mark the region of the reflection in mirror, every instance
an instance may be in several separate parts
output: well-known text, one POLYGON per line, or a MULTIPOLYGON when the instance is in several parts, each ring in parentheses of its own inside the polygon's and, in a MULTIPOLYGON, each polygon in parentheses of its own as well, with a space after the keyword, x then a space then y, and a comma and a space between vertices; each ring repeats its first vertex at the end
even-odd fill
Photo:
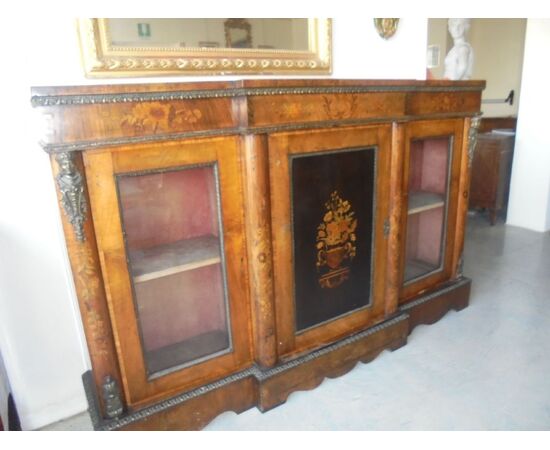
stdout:
POLYGON ((247 19, 196 19, 158 18, 154 19, 128 18, 107 19, 110 42, 111 46, 137 48, 148 47, 153 48, 157 47, 218 48, 247 48, 308 51, 308 19, 265 19, 261 18, 247 19))
POLYGON ((227 19, 224 23, 224 28, 227 48, 252 48, 252 28, 250 22, 246 19, 238 18, 236 19, 227 19))
POLYGON ((117 77, 159 75, 236 74, 328 74, 331 70, 331 20, 314 18, 302 19, 283 18, 279 19, 245 18, 219 19, 135 18, 101 19, 78 19, 82 57, 86 75, 93 77, 117 77))

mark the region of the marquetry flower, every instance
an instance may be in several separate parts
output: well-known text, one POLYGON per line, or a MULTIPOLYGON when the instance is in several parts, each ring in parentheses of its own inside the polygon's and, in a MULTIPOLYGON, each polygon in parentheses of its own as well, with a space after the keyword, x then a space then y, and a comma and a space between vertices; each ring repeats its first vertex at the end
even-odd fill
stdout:
POLYGON ((299 116, 302 112, 302 106, 298 103, 294 102, 294 103, 289 102, 283 104, 281 117, 286 118, 291 118, 299 116))
POLYGON ((354 217, 354 213, 351 209, 351 204, 346 200, 341 199, 337 191, 333 191, 329 200, 325 204, 327 211, 323 217, 323 222, 317 227, 317 242, 316 246, 318 251, 318 267, 325 264, 327 252, 334 248, 339 247, 346 253, 342 257, 354 258, 355 254, 355 248, 357 220, 354 217))
POLYGON ((327 95, 323 97, 323 108, 327 116, 332 119, 336 120, 347 119, 351 117, 354 113, 357 108, 358 104, 358 100, 357 95, 353 94, 350 99, 342 99, 335 95, 327 95))
POLYGON ((183 122, 192 124, 198 122, 202 117, 202 112, 198 109, 191 109, 183 108, 185 109, 176 110, 174 114, 174 123, 183 122))
POLYGON ((165 131, 169 129, 171 117, 171 105, 155 102, 151 103, 140 103, 133 107, 131 112, 123 117, 123 119, 121 123, 122 127, 130 127, 137 133, 151 131, 154 133, 158 131, 165 131))

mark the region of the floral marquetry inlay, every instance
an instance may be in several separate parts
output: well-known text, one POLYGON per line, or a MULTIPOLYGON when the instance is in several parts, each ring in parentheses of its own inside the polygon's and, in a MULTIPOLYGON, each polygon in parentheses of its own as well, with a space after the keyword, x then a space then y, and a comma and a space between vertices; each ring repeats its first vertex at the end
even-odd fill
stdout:
POLYGON ((178 108, 172 104, 157 102, 139 103, 132 108, 131 112, 124 116, 121 122, 121 128, 130 128, 134 133, 153 132, 151 133, 164 132, 179 128, 183 125, 197 123, 202 117, 202 112, 196 108, 186 108, 184 107, 178 108))
POLYGON ((351 118, 355 112, 357 108, 357 95, 354 94, 344 101, 335 96, 323 96, 323 107, 328 117, 335 120, 339 120, 351 118))
MULTIPOLYGON (((271 261, 271 237, 269 228, 265 224, 257 229, 254 239, 253 251, 254 257, 258 264, 260 275, 257 282, 259 286, 259 290, 262 294, 259 303, 261 317, 265 320, 271 319, 272 315, 272 309, 269 298, 269 297, 264 294, 273 292, 272 264, 271 261)), ((273 331, 272 329, 270 335, 273 331)))
POLYGON ((109 355, 109 347, 110 331, 101 314, 96 310, 98 294, 102 287, 100 281, 100 275, 95 265, 93 253, 89 246, 79 245, 73 249, 74 258, 77 263, 73 268, 73 274, 76 285, 78 289, 82 312, 87 326, 88 339, 95 343, 90 348, 90 352, 99 357, 105 357, 109 355))
POLYGON ((340 285, 348 279, 350 269, 343 264, 348 260, 352 260, 356 254, 356 236, 355 232, 357 225, 357 221, 352 210, 349 201, 343 200, 336 190, 331 195, 329 200, 325 203, 326 211, 322 222, 317 229, 317 270, 325 272, 318 280, 322 288, 334 288, 340 285))

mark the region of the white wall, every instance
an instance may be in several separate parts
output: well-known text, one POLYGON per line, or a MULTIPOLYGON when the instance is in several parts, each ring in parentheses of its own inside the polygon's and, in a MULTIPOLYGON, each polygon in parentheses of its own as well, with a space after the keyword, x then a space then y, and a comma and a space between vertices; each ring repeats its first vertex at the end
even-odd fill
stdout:
MULTIPOLYGON (((517 19, 507 18, 499 19, 477 18, 471 20, 471 26, 466 36, 466 40, 472 45, 474 52, 474 62, 472 79, 486 80, 487 84, 482 94, 482 99, 502 99, 506 98, 510 90, 516 91, 513 105, 506 103, 482 103, 482 112, 485 117, 517 116, 520 91, 526 19, 517 19)), ((444 71, 444 58, 453 45, 453 40, 448 31, 447 23, 449 19, 429 19, 428 45, 439 45, 441 49, 441 62, 439 67, 431 69, 434 78, 442 78, 444 71)))
MULTIPOLYGON (((87 406, 80 376, 90 367, 62 233, 54 186, 48 157, 37 144, 39 134, 30 105, 30 86, 168 81, 168 79, 86 80, 82 75, 75 25, 71 19, 49 16, 46 21, 40 13, 20 20, 12 17, 0 30, 10 36, 20 36, 18 45, 7 45, 2 50, 4 61, 10 61, 10 69, 3 75, 6 88, 2 109, 3 146, 0 157, 0 346, 24 429, 34 429, 85 410, 87 406)), ((344 78, 425 78, 426 19, 402 19, 397 33, 393 39, 385 41, 376 34, 371 19, 358 14, 356 18, 339 18, 334 21, 334 76, 344 78)), ((192 80, 171 77, 169 81, 192 80)), ((5 37, 0 42, 10 42, 5 37)))
POLYGON ((378 34, 374 27, 372 18, 365 18, 361 13, 354 17, 338 18, 333 21, 333 49, 334 65, 333 76, 337 78, 426 79, 426 72, 427 19, 401 19, 396 34, 389 40, 383 40, 378 34))
POLYGON ((527 22, 520 102, 519 106, 518 119, 507 223, 537 231, 546 231, 550 229, 550 135, 548 131, 548 106, 550 102, 550 91, 548 84, 550 77, 550 68, 547 57, 550 53, 550 19, 529 19, 527 22))
POLYGON ((444 66, 445 57, 449 49, 449 45, 452 45, 452 39, 448 32, 448 19, 444 18, 435 18, 433 19, 428 19, 428 45, 435 45, 439 46, 439 65, 430 69, 434 79, 442 79, 444 75, 444 71, 445 65, 444 66))
POLYGON ((472 19, 468 39, 474 50, 474 63, 472 79, 487 79, 487 86, 483 93, 483 99, 505 99, 511 89, 516 92, 513 105, 506 103, 482 103, 482 111, 485 117, 517 116, 520 93, 526 19, 506 19, 472 19))
POLYGON ((0 420, 4 428, 4 430, 8 430, 9 423, 8 406, 8 399, 10 391, 10 386, 9 388, 7 373, 4 365, 3 358, 1 351, 0 352, 0 420))
MULTIPOLYGON (((83 411, 87 407, 79 375, 87 368, 87 355, 81 342, 80 323, 76 317, 74 294, 68 273, 67 259, 61 232, 59 214, 55 211, 56 197, 47 155, 37 145, 37 132, 30 103, 30 86, 36 83, 52 83, 60 79, 71 83, 82 82, 81 71, 75 65, 79 60, 73 21, 45 20, 38 15, 7 21, 5 24, 12 37, 17 36, 18 45, 7 45, 2 50, 4 60, 10 63, 3 75, 5 86, 1 120, 3 144, 0 159, 0 344, 7 372, 24 429, 33 429, 59 418, 83 411)), ((0 41, 7 44, 15 41, 2 37, 0 41)))

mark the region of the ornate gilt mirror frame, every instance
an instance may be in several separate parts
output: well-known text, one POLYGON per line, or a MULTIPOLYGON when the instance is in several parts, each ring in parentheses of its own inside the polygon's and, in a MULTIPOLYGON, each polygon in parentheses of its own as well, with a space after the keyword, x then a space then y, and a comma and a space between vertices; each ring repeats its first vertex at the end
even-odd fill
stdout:
POLYGON ((119 77, 135 77, 169 75, 186 75, 261 74, 331 74, 331 19, 307 19, 308 35, 308 50, 280 50, 261 48, 146 47, 129 47, 112 45, 109 33, 108 19, 78 19, 78 29, 80 38, 82 57, 86 76, 94 78, 119 77))

